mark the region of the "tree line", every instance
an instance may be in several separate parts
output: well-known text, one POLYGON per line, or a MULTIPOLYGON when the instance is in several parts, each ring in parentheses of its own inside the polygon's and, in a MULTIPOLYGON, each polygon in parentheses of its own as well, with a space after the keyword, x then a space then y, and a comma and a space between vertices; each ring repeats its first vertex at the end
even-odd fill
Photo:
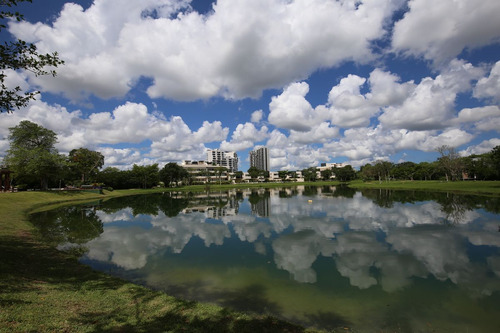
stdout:
MULTIPOLYGON (((160 169, 158 164, 146 165, 134 165, 129 171, 111 167, 100 170, 104 165, 104 157, 101 153, 83 147, 70 151, 68 155, 60 154, 54 146, 57 142, 57 133, 24 119, 16 126, 9 129, 10 146, 4 159, 3 166, 14 172, 12 184, 19 189, 28 188, 39 188, 45 190, 51 187, 65 187, 70 186, 79 187, 85 184, 96 184, 116 189, 139 188, 150 188, 156 186, 176 186, 180 183, 189 185, 193 181, 186 169, 172 162, 160 169)), ((349 181, 358 178, 366 181, 415 180, 448 180, 453 181, 465 179, 484 180, 500 180, 500 146, 496 146, 488 153, 461 157, 454 148, 447 146, 438 147, 440 156, 436 161, 416 163, 412 162, 393 163, 388 161, 378 161, 363 165, 358 172, 349 165, 339 168, 326 169, 318 173, 317 168, 313 167, 300 170, 305 181, 329 180, 333 178, 340 181, 349 181)), ((264 178, 268 179, 269 173, 252 167, 247 171, 252 179, 264 178)), ((292 181, 297 178, 297 171, 282 171, 277 172, 282 181, 292 181)), ((241 181, 243 172, 239 171, 234 174, 236 182, 241 181)))
POLYGON ((464 157, 460 156, 454 147, 447 146, 442 146, 437 149, 441 156, 435 161, 415 163, 411 162, 394 163, 387 161, 377 161, 372 164, 366 164, 360 168, 357 174, 358 178, 366 181, 375 180, 381 181, 398 180, 444 180, 448 181, 467 180, 500 180, 500 146, 494 147, 490 152, 483 154, 476 154, 464 157))
POLYGON ((28 188, 46 190, 50 188, 73 187, 78 188, 84 185, 93 185, 119 189, 134 188, 150 188, 160 184, 168 186, 176 184, 188 178, 188 174, 186 170, 175 163, 168 163, 160 170, 157 164, 143 166, 134 164, 131 170, 121 170, 111 167, 101 170, 105 161, 104 156, 99 152, 83 147, 71 150, 68 155, 60 154, 55 147, 57 136, 55 132, 30 121, 24 120, 17 126, 10 128, 8 138, 10 146, 1 166, 13 172, 12 179, 12 185, 20 190, 28 188))

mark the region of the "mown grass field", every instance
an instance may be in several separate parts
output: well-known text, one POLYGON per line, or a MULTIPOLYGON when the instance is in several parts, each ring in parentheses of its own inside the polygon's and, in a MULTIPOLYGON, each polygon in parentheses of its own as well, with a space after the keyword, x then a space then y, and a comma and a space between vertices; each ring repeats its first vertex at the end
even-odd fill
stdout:
MULTIPOLYGON (((181 300, 95 271, 79 263, 76 257, 59 251, 43 242, 27 218, 30 212, 73 202, 79 202, 123 196, 152 193, 166 189, 150 190, 128 190, 107 192, 103 195, 78 192, 36 192, 0 193, 0 332, 320 332, 267 316, 239 313, 213 305, 181 300)), ((448 191, 487 195, 500 195, 500 182, 408 182, 353 182, 349 185, 356 188, 381 188, 415 190, 448 191)), ((339 183, 301 183, 297 184, 264 184, 242 185, 237 187, 268 187, 302 185, 334 185, 339 183)), ((205 191, 205 186, 182 187, 183 191, 205 191)), ((225 185, 211 185, 212 190, 222 190, 236 187, 225 185)), ((349 332, 349 327, 341 327, 338 331, 349 332)))

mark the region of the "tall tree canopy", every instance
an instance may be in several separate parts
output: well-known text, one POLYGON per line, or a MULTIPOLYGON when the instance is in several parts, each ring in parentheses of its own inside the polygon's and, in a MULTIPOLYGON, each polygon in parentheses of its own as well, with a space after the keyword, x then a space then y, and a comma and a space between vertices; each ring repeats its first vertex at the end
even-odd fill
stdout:
POLYGON ((39 180, 42 189, 47 189, 49 179, 57 175, 60 171, 64 164, 64 157, 58 154, 54 146, 57 141, 56 133, 52 131, 29 121, 20 121, 18 126, 9 128, 10 134, 8 138, 10 142, 10 146, 5 159, 6 164, 14 171, 18 185, 20 180, 29 180, 35 178, 39 180))
POLYGON ((438 162, 442 169, 444 170, 447 182, 449 180, 449 176, 451 176, 451 180, 456 180, 460 179, 461 174, 463 170, 463 164, 459 154, 455 148, 445 145, 444 145, 437 148, 437 150, 441 156, 438 160, 438 162))
POLYGON ((90 150, 86 148, 81 148, 77 149, 73 149, 69 154, 68 159, 70 167, 73 171, 78 173, 81 177, 82 184, 89 180, 89 177, 95 175, 100 168, 104 165, 104 156, 99 152, 90 150))
MULTIPOLYGON (((57 75, 53 68, 65 63, 58 56, 57 52, 42 54, 38 53, 35 45, 21 40, 7 41, 0 45, 0 112, 12 112, 16 109, 26 106, 40 92, 36 91, 31 91, 23 92, 20 86, 12 87, 8 87, 5 82, 8 74, 8 70, 26 70, 37 76, 44 75, 57 75)), ((11 11, 10 8, 16 6, 18 2, 33 2, 30 0, 0 0, 0 33, 8 26, 5 21, 10 20, 22 21, 24 16, 19 13, 11 11)))
POLYGON ((174 183, 177 185, 178 182, 188 178, 189 174, 186 169, 180 166, 176 163, 170 162, 165 165, 159 172, 159 176, 161 181, 163 181, 166 187, 170 186, 170 184, 174 183))
POLYGON ((256 179, 263 174, 262 170, 261 170, 254 166, 251 166, 247 171, 252 179, 256 179))
POLYGON ((143 166, 134 164, 131 173, 131 180, 142 188, 149 188, 157 184, 159 179, 159 172, 158 163, 154 163, 156 164, 143 166))

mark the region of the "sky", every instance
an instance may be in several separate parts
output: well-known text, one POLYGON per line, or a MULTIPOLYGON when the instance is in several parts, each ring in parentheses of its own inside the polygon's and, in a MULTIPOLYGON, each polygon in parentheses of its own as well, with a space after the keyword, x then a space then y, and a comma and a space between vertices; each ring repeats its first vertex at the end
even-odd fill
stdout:
POLYGON ((463 156, 486 153, 500 143, 500 4, 498 0, 221 0, 74 0, 33 0, 32 4, 20 4, 17 9, 25 16, 25 22, 11 22, 1 31, 2 39, 17 38, 35 44, 41 53, 57 51, 64 64, 56 69, 58 76, 35 76, 28 72, 7 70, 7 86, 41 91, 36 101, 10 114, 0 113, 0 158, 9 149, 9 129, 23 120, 29 120, 56 132, 58 137, 57 149, 64 154, 81 147, 99 151, 105 156, 105 167, 130 168, 134 164, 145 165, 205 159, 207 148, 237 151, 240 171, 249 169, 248 152, 260 146, 269 147, 271 170, 297 170, 330 162, 348 163, 356 167, 379 160, 387 160, 395 163, 433 161, 438 158, 437 148, 446 145, 456 148, 463 156))

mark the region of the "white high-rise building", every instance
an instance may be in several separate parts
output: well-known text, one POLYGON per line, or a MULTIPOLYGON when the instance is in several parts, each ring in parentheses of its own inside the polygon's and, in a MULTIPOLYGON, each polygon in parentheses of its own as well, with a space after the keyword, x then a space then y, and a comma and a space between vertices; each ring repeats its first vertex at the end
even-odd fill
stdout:
POLYGON ((222 151, 218 149, 208 149, 207 154, 207 163, 209 163, 227 168, 229 172, 234 172, 238 171, 238 157, 236 152, 228 152, 222 151))
POLYGON ((260 170, 267 171, 269 171, 270 164, 269 153, 267 148, 266 147, 262 147, 250 152, 250 167, 255 167, 260 170))

